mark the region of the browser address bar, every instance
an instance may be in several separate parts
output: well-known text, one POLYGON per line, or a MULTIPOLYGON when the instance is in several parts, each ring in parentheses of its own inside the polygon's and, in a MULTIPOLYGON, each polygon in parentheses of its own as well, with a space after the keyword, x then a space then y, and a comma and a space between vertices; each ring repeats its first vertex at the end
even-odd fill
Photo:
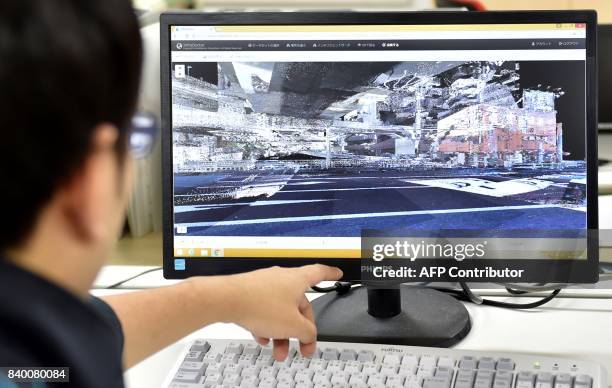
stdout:
POLYGON ((509 31, 497 30, 489 31, 485 34, 480 31, 471 31, 435 31, 369 32, 332 33, 326 32, 300 32, 266 33, 257 32, 249 33, 207 33, 200 31, 195 32, 185 31, 175 32, 171 35, 172 40, 298 40, 347 40, 408 39, 519 39, 556 38, 585 38, 587 33, 583 30, 519 30, 509 31))

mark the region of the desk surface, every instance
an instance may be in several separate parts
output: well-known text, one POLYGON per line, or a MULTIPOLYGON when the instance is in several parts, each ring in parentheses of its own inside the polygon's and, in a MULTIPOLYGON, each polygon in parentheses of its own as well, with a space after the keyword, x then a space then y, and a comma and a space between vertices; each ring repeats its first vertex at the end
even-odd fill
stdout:
MULTIPOLYGON (((454 348, 463 349, 537 354, 587 360, 601 363, 611 372, 612 368, 612 299, 602 299, 558 298, 539 309, 530 311, 519 311, 467 304, 473 324, 472 332, 454 348)), ((233 324, 214 324, 198 331, 170 346, 127 371, 125 375, 127 388, 148 388, 159 387, 189 341, 195 338, 251 339, 250 334, 245 330, 233 324)), ((107 294, 111 291, 93 291, 97 295, 107 294)), ((319 294, 310 294, 310 299, 316 298, 319 294)))

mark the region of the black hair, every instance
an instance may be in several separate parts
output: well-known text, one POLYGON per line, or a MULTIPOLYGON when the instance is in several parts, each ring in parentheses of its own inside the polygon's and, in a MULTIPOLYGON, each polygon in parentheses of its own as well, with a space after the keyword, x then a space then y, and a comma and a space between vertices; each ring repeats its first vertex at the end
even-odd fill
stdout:
POLYGON ((61 185, 77 171, 89 153, 93 131, 98 124, 107 123, 115 125, 120 131, 118 154, 125 154, 128 125, 135 109, 141 73, 142 47, 137 20, 129 0, 0 0, 0 251, 19 245, 28 237, 40 212, 61 185))

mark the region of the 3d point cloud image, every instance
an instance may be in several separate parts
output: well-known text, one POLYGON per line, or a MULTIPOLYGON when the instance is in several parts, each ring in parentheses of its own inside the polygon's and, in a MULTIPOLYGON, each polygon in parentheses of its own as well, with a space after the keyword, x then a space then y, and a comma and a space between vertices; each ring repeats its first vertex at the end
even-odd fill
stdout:
POLYGON ((578 61, 522 62, 309 62, 296 63, 250 62, 173 64, 172 105, 175 222, 178 234, 210 236, 236 235, 255 236, 359 236, 363 229, 407 228, 426 229, 454 228, 507 229, 586 228, 586 203, 584 64, 578 61))

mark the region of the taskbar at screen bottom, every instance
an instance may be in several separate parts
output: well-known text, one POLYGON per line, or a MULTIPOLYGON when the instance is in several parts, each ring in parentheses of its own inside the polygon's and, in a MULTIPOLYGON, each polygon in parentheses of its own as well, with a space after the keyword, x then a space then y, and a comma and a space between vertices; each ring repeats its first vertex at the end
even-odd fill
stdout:
POLYGON ((426 259, 414 260, 392 259, 381 262, 370 259, 348 258, 271 258, 251 257, 247 258, 219 257, 200 258, 172 257, 164 261, 164 277, 171 279, 178 279, 203 275, 222 275, 240 273, 275 266, 294 267, 317 263, 340 267, 344 273, 343 280, 379 284, 416 283, 426 282, 551 283, 574 284, 579 283, 590 284, 598 281, 598 264, 596 257, 578 260, 566 259, 531 260, 523 259, 473 259, 458 261, 451 259, 426 259))

